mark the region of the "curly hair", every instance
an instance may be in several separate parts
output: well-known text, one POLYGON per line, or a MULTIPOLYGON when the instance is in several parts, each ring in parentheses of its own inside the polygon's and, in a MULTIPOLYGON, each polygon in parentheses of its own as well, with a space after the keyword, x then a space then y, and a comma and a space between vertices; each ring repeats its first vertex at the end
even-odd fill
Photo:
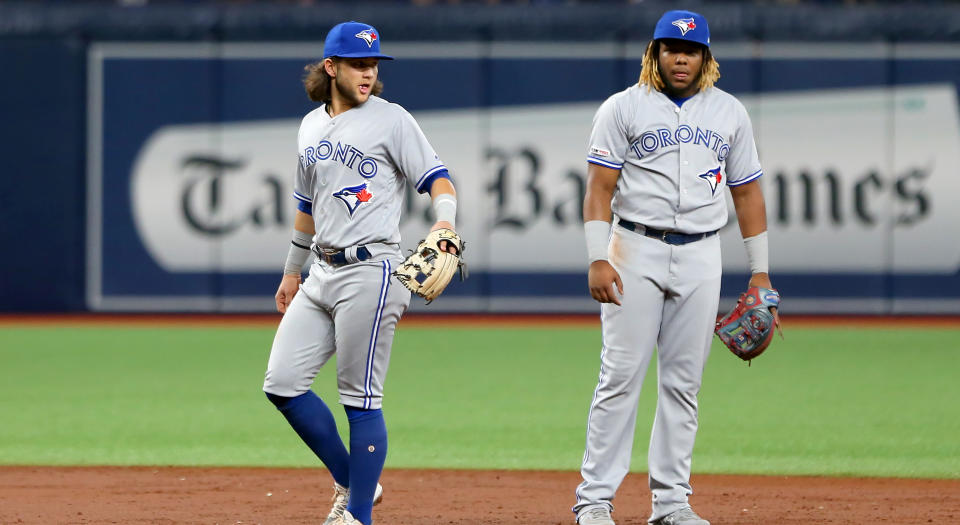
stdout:
MULTIPOLYGON (((304 88, 310 100, 327 104, 331 103, 331 86, 333 78, 325 70, 323 60, 309 64, 304 68, 306 72, 303 79, 304 88)), ((371 90, 371 94, 378 97, 382 92, 384 88, 383 83, 378 79, 371 90)), ((341 60, 337 56, 331 59, 335 62, 341 60)))
MULTIPOLYGON (((660 42, 652 39, 648 44, 642 60, 642 67, 638 83, 647 86, 648 91, 652 88, 662 92, 666 84, 660 75, 658 58, 660 50, 660 42)), ((720 77, 719 64, 713 56, 709 48, 704 46, 699 82, 699 89, 703 90, 712 87, 720 77)))

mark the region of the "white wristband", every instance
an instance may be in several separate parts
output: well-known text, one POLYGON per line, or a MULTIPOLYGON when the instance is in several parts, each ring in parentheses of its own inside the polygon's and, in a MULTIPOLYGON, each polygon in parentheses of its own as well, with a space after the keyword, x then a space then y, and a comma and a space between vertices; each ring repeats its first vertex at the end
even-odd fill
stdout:
POLYGON ((584 227, 587 249, 588 261, 591 263, 597 260, 607 260, 608 247, 610 230, 610 222, 599 220, 592 220, 584 223, 584 227))
POLYGON ((768 241, 767 230, 760 234, 747 238, 743 240, 752 274, 763 273, 769 273, 768 252, 768 241))
POLYGON ((455 224, 456 218, 457 202, 456 197, 450 194, 444 193, 434 198, 432 203, 436 218, 437 221, 445 221, 450 223, 455 229, 456 223, 455 224))
POLYGON ((295 229, 294 228, 292 237, 291 246, 288 253, 284 268, 284 275, 301 275, 302 268, 309 255, 313 236, 295 229))

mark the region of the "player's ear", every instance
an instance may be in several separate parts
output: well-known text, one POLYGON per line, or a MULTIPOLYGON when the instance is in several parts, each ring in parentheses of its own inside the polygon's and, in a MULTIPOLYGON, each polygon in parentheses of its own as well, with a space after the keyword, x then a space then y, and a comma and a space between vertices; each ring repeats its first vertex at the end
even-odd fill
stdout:
POLYGON ((333 58, 328 57, 323 60, 323 66, 327 74, 332 77, 336 78, 336 64, 333 58))

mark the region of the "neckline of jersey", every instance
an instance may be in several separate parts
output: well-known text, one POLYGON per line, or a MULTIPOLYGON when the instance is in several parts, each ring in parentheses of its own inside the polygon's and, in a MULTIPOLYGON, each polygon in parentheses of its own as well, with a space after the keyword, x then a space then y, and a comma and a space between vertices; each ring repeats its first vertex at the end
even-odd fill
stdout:
POLYGON ((675 97, 664 93, 673 103, 677 105, 677 107, 681 107, 687 101, 697 95, 695 94, 691 95, 687 97, 675 97))

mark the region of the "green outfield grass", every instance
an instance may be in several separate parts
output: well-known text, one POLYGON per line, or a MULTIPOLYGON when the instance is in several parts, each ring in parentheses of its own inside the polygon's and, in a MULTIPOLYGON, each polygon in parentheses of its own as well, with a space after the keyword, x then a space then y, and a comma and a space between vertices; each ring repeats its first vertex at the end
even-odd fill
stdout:
MULTIPOLYGON (((273 333, 273 328, 81 326, 18 328, 0 325, 0 464, 85 465, 222 465, 317 466, 316 460, 261 393, 262 377, 273 333)), ((960 375, 955 361, 960 355, 960 329, 861 329, 788 327, 787 335, 749 368, 717 344, 709 361, 701 398, 701 427, 694 457, 694 472, 892 476, 960 478, 960 375)), ((585 418, 599 368, 599 330, 579 327, 527 328, 426 328, 402 325, 396 337, 384 408, 391 440, 387 467, 438 467, 578 470, 583 451, 585 418), (425 340, 449 342, 434 349, 423 348, 425 340)), ((650 373, 640 403, 633 470, 644 471, 656 378, 650 373)), ((325 400, 336 406, 334 368, 328 365, 314 387, 325 400)), ((342 431, 346 429, 342 409, 332 406, 342 431)))

